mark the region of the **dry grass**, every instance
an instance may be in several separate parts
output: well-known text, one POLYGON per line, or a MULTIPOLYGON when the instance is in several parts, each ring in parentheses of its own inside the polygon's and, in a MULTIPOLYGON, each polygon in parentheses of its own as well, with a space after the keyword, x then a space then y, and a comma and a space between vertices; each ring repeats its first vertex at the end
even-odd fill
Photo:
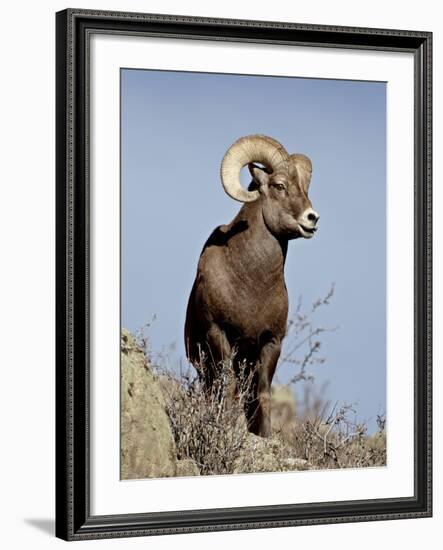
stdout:
POLYGON ((220 374, 210 391, 204 391, 198 378, 189 371, 177 378, 170 372, 160 371, 161 384, 166 401, 167 409, 176 445, 178 460, 191 459, 198 465, 201 475, 233 473, 248 434, 243 412, 243 405, 249 382, 245 381, 239 387, 237 396, 233 397, 234 376, 229 361, 221 365, 220 374))

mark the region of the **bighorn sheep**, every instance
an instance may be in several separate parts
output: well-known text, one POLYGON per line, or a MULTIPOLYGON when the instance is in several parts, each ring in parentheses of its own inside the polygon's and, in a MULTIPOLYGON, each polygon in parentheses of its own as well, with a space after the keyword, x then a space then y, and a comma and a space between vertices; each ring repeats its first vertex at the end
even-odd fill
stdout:
POLYGON ((252 376, 250 395, 245 404, 245 413, 249 431, 264 437, 270 436, 270 388, 281 350, 281 344, 286 332, 288 309, 288 299, 284 276, 284 268, 288 241, 300 237, 308 239, 314 235, 319 217, 312 207, 308 195, 312 166, 310 160, 302 154, 289 154, 278 141, 263 135, 252 135, 238 139, 226 152, 221 165, 221 180, 225 191, 232 198, 244 203, 234 220, 215 229, 205 244, 199 260, 195 281, 189 298, 185 327, 185 345, 188 358, 197 370, 204 387, 210 388, 220 370, 221 362, 233 358, 234 371, 238 377, 240 369, 248 369, 252 376), (248 164, 252 179, 247 191, 240 185, 240 170, 248 164))

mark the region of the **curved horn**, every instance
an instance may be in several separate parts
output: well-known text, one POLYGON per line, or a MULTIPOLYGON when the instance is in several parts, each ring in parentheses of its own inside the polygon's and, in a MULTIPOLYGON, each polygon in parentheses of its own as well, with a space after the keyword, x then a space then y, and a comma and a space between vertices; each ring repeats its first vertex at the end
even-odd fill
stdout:
POLYGON ((240 171, 246 165, 252 162, 259 162, 273 172, 284 162, 289 167, 289 155, 281 144, 275 140, 262 135, 250 135, 239 139, 229 148, 224 157, 221 166, 221 178, 223 187, 226 193, 232 198, 241 202, 251 202, 258 199, 260 193, 256 190, 252 191, 248 191, 243 188, 240 183, 240 171))
POLYGON ((299 178, 300 183, 306 193, 308 192, 309 186, 311 180, 312 172, 312 164, 309 158, 302 154, 290 154, 290 160, 292 164, 296 168, 299 178))

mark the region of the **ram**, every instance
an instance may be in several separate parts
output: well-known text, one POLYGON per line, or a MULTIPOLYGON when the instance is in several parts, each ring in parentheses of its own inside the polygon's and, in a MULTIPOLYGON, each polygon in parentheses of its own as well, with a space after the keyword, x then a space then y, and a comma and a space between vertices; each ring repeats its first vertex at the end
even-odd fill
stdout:
POLYGON ((313 209, 308 196, 312 167, 310 160, 302 154, 289 154, 278 141, 263 135, 253 135, 239 138, 226 152, 221 165, 221 179, 224 190, 232 198, 244 203, 232 222, 215 229, 203 247, 198 264, 196 277, 189 297, 185 327, 185 345, 188 358, 197 370, 204 388, 210 389, 225 361, 231 361, 238 381, 249 373, 252 382, 244 406, 249 431, 264 437, 270 436, 270 394, 272 380, 281 351, 282 341, 286 333, 288 310, 288 298, 284 275, 284 268, 289 240, 301 237, 308 239, 316 232, 319 215, 313 209), (240 181, 240 170, 247 165, 253 178, 247 190, 242 187, 240 181))

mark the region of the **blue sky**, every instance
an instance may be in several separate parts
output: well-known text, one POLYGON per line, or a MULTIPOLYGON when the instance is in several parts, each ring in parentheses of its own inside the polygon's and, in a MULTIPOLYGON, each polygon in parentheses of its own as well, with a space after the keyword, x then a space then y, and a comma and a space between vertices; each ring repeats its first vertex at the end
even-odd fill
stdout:
MULTIPOLYGON (((290 153, 299 152, 309 156, 313 164, 313 175, 309 194, 314 208, 321 214, 319 230, 313 239, 290 241, 285 271, 290 303, 290 317, 301 294, 306 307, 335 284, 335 294, 330 305, 318 311, 316 321, 320 326, 340 328, 323 336, 322 354, 327 361, 311 369, 317 391, 326 384, 323 395, 332 401, 356 403, 359 418, 368 421, 370 430, 375 429, 375 416, 386 409, 386 197, 386 87, 384 83, 237 75, 138 70, 121 70, 122 106, 122 177, 121 182, 122 212, 122 326, 134 331, 157 316, 149 331, 152 349, 157 352, 167 352, 176 363, 184 356, 183 329, 187 302, 194 278, 199 255, 205 240, 217 225, 230 222, 241 206, 223 192, 219 177, 220 163, 227 148, 240 136, 257 133, 267 134, 281 142, 290 153)), ((277 371, 276 378, 285 383, 294 373, 286 366, 277 371)), ((301 394, 304 386, 297 384, 296 393, 301 394)))

